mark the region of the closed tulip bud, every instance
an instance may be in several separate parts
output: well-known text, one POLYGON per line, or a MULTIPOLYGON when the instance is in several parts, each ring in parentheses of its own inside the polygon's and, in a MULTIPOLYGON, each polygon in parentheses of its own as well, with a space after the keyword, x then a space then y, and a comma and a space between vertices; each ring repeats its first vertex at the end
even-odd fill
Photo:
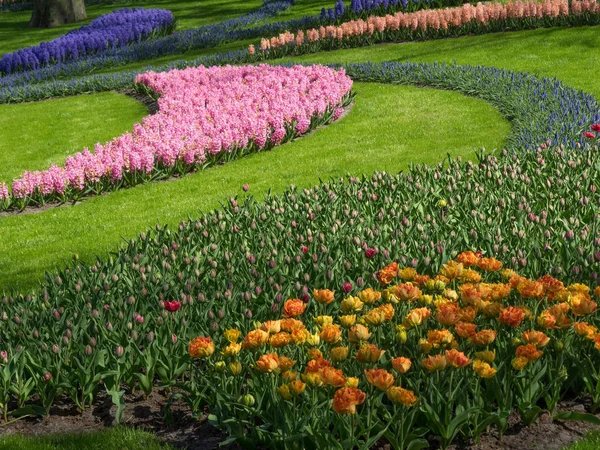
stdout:
POLYGON ((62 341, 64 345, 68 345, 69 344, 69 340, 68 336, 63 336, 62 341))
POLYGON ((56 354, 58 354, 60 350, 59 346, 57 344, 53 344, 52 347, 52 352, 56 354))
POLYGON ((229 369, 232 375, 236 376, 240 374, 242 370, 242 366, 240 362, 236 361, 229 363, 229 369))
POLYGON ((222 373, 225 369, 226 367, 226 363, 223 361, 219 361, 215 363, 215 369, 218 373, 222 373))
POLYGON ((113 331, 113 327, 111 323, 109 322, 108 321, 105 325, 106 330, 109 331, 113 331))
POLYGON ((120 358, 124 353, 124 348, 122 346, 118 346, 115 350, 115 352, 116 356, 120 358))
POLYGON ((93 353, 93 350, 91 346, 89 345, 88 344, 85 348, 85 353, 88 357, 89 356, 93 353))
POLYGON ((407 333, 405 329, 397 329, 396 332, 396 341, 402 344, 406 343, 407 339, 407 333))
POLYGON ((43 376, 44 382, 49 382, 52 378, 52 374, 49 372, 45 372, 43 376))
POLYGON ((92 337, 91 336, 89 343, 89 344, 91 347, 95 347, 97 343, 97 342, 96 338, 92 337))
POLYGON ((253 396, 249 394, 244 394, 246 395, 243 395, 238 398, 238 402, 248 407, 250 407, 254 406, 255 402, 256 402, 254 397, 253 396))
POLYGON ((178 339, 176 335, 174 334, 171 335, 171 340, 172 344, 176 344, 178 339))

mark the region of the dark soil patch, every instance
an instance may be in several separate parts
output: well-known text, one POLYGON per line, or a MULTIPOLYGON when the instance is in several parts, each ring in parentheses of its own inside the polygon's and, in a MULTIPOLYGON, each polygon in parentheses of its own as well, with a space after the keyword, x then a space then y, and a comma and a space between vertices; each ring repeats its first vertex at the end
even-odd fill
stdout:
MULTIPOLYGON (((165 420, 165 406, 168 402, 168 396, 161 392, 155 392, 147 399, 142 393, 126 395, 126 408, 124 414, 124 425, 152 432, 161 440, 177 448, 191 450, 216 450, 227 436, 207 423, 207 412, 198 418, 193 416, 185 403, 179 400, 175 401, 171 406, 169 418, 165 420)), ((552 421, 550 414, 543 414, 538 421, 529 427, 522 427, 517 413, 509 418, 510 427, 501 439, 494 429, 483 435, 477 444, 470 442, 453 444, 449 450, 560 450, 583 437, 589 431, 600 428, 585 422, 567 421, 552 421)), ((115 407, 111 403, 110 397, 102 393, 92 407, 80 412, 66 399, 56 404, 52 409, 49 418, 29 417, 0 428, 0 433, 19 434, 27 436, 36 436, 54 433, 90 432, 102 430, 113 425, 115 407)), ((572 411, 585 412, 584 402, 579 401, 564 401, 559 406, 559 411, 572 411)), ((381 443, 373 450, 391 450, 389 445, 381 443)), ((233 450, 241 449, 235 445, 226 447, 233 450)), ((432 450, 439 447, 432 443, 432 450)))

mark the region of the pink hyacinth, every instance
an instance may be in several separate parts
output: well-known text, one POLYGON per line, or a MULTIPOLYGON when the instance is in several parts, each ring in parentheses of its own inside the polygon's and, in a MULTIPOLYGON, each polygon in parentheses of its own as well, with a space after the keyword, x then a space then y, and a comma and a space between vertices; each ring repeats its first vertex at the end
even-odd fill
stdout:
MULTIPOLYGON (((35 195, 64 194, 68 189, 82 190, 87 186, 105 180, 116 182, 126 174, 135 172, 149 174, 159 167, 173 167, 178 161, 190 165, 200 165, 210 156, 254 145, 261 149, 269 142, 279 144, 293 125, 300 135, 308 130, 312 119, 338 107, 352 87, 352 82, 343 69, 335 70, 319 65, 312 66, 276 67, 268 65, 253 66, 197 67, 161 73, 151 72, 137 76, 136 82, 144 85, 161 95, 158 101, 159 111, 134 126, 133 130, 103 145, 97 144, 92 152, 87 149, 67 158, 64 168, 54 165, 44 171, 26 172, 12 183, 12 197, 23 198, 35 195)), ((0 200, 10 198, 8 186, 0 182, 0 200)), ((294 37, 290 32, 281 37, 285 41, 293 42, 294 37)))

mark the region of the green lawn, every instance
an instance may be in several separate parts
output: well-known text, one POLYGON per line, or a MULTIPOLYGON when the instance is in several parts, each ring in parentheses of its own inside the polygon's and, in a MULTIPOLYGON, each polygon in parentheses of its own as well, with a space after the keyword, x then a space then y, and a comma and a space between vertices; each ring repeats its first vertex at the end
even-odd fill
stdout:
POLYGON ((155 436, 147 432, 121 427, 116 427, 100 432, 73 434, 57 434, 40 437, 28 438, 12 435, 0 435, 0 450, 115 450, 173 450, 173 447, 160 442, 155 436))
POLYGON ((600 431, 589 432, 585 437, 585 438, 566 448, 565 450, 596 450, 600 449, 600 431))
POLYGON ((79 151, 87 146, 93 149, 94 144, 98 142, 104 143, 114 137, 132 129, 133 124, 140 121, 148 112, 146 107, 138 101, 130 97, 112 92, 107 92, 99 94, 57 99, 23 105, 0 105, 0 115, 3 119, 3 130, 0 142, 0 180, 10 180, 21 175, 26 170, 38 170, 49 167, 53 163, 62 164, 67 156, 79 151))
POLYGON ((262 0, 247 0, 243 2, 232 0, 149 0, 132 4, 107 4, 87 6, 88 20, 51 29, 32 29, 27 26, 32 12, 27 11, 0 13, 0 55, 28 46, 36 45, 43 41, 55 39, 71 29, 78 28, 82 25, 99 16, 124 7, 135 7, 169 9, 179 21, 179 29, 185 29, 231 19, 259 8, 262 4, 262 0))
MULTIPOLYGON (((373 84, 356 84, 356 105, 344 119, 295 142, 284 145, 271 152, 260 153, 174 181, 153 183, 86 200, 77 205, 54 208, 38 213, 0 217, 2 236, 0 243, 0 289, 12 287, 31 288, 45 271, 62 265, 76 253, 84 260, 91 261, 95 255, 114 250, 122 236, 130 238, 158 222, 172 224, 216 207, 230 196, 241 192, 241 186, 247 182, 251 187, 251 194, 260 198, 270 189, 278 193, 292 183, 301 186, 313 185, 320 179, 351 174, 371 173, 377 170, 399 171, 413 162, 435 163, 447 154, 472 156, 474 149, 485 147, 489 149, 501 148, 510 126, 493 107, 481 100, 446 91, 400 86, 373 84)), ((63 125, 67 131, 72 126, 64 121, 63 125)), ((29 108, 34 104, 25 104, 18 107, 29 108)))

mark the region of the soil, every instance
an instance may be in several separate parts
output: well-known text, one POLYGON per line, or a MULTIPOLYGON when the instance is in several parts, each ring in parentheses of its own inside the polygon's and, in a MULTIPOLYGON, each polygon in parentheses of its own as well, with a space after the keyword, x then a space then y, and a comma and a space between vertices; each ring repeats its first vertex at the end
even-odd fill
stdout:
MULTIPOLYGON (((206 413, 199 417, 193 417, 187 405, 179 400, 172 403, 170 420, 165 421, 164 412, 168 399, 164 392, 154 392, 148 399, 141 393, 126 395, 126 406, 124 414, 124 425, 152 432, 161 440, 177 448, 191 450, 216 450, 227 436, 211 426, 208 422, 206 413)), ((493 430, 483 435, 477 444, 469 442, 453 444, 449 450, 540 450, 560 450, 583 437, 587 432, 600 428, 585 422, 569 421, 553 421, 548 413, 541 416, 534 424, 528 427, 522 427, 517 413, 509 418, 510 427, 502 438, 493 430)), ((27 436, 34 436, 55 433, 89 432, 102 430, 113 425, 114 409, 110 397, 100 393, 94 405, 81 413, 69 400, 60 401, 52 408, 50 416, 42 418, 38 417, 28 417, 1 427, 0 433, 16 433, 27 436)), ((559 404, 558 410, 585 412, 585 403, 580 401, 566 401, 559 404)), ((373 450, 391 450, 388 444, 380 443, 373 450)), ((239 446, 231 445, 227 449, 240 450, 239 446)), ((439 447, 432 442, 432 450, 439 447)))

